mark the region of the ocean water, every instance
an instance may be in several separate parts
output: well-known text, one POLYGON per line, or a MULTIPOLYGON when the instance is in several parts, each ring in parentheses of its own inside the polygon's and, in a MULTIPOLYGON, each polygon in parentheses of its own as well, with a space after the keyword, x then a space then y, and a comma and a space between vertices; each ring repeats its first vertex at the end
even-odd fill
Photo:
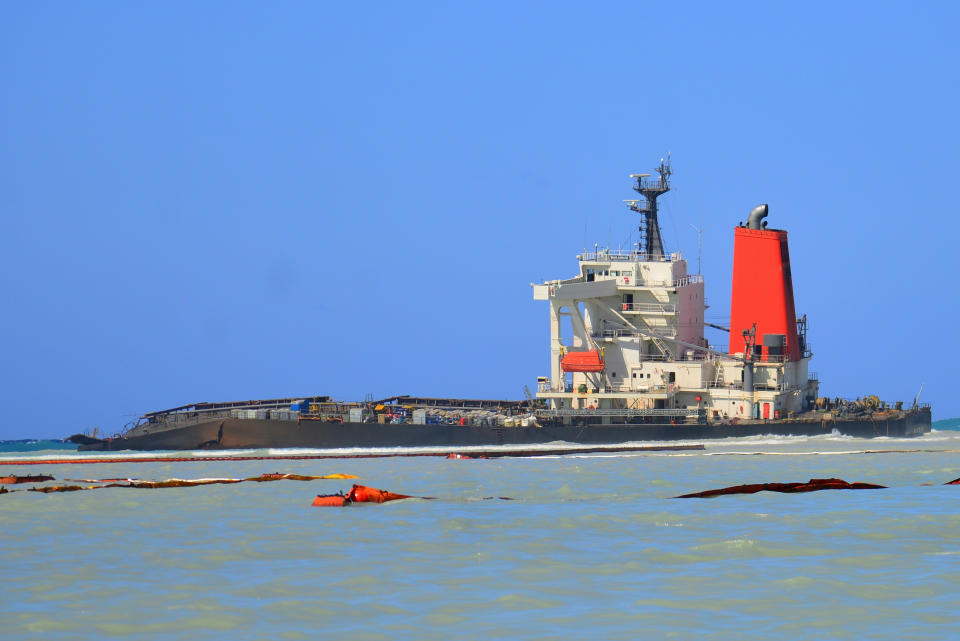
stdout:
POLYGON ((917 439, 751 438, 705 441, 703 451, 466 460, 435 458, 163 462, 26 465, 32 459, 81 457, 72 451, 1 452, 0 475, 51 473, 61 485, 68 479, 249 477, 269 472, 358 474, 360 483, 400 493, 437 497, 340 508, 311 508, 313 496, 351 488, 349 480, 285 481, 161 489, 110 488, 68 493, 11 492, 0 496, 0 563, 5 593, 0 602, 1 639, 662 639, 947 639, 960 637, 960 486, 941 485, 960 476, 960 432, 938 431, 917 439), (724 496, 711 499, 672 499, 679 494, 745 483, 801 481, 826 476, 882 484, 889 489, 724 496))

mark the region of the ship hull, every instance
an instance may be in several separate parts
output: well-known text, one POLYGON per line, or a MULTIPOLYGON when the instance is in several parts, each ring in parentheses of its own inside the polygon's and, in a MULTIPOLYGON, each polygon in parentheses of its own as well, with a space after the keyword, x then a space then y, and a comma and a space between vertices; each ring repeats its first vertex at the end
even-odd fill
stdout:
POLYGON ((764 435, 816 436, 835 432, 859 438, 919 436, 931 430, 931 416, 928 408, 895 415, 849 418, 815 421, 768 421, 732 424, 623 424, 605 425, 593 423, 582 425, 549 424, 526 427, 391 424, 243 419, 212 420, 184 427, 79 444, 80 451, 165 450, 296 448, 336 449, 343 448, 424 447, 453 448, 467 446, 529 445, 562 441, 577 444, 617 444, 636 441, 668 441, 697 440, 764 435))

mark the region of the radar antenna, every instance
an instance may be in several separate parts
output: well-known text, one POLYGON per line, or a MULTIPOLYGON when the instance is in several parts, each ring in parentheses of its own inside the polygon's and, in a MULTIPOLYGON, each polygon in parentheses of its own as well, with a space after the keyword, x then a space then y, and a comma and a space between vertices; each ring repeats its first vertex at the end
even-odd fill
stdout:
MULTIPOLYGON (((698 236, 698 262, 697 273, 702 274, 701 264, 702 262, 702 227, 698 227, 691 224, 689 225, 697 232, 698 236)), ((700 222, 702 226, 702 218, 700 222)))
POLYGON ((644 204, 637 200, 631 200, 625 201, 631 210, 643 214, 644 218, 639 227, 642 251, 645 255, 646 260, 661 260, 665 258, 661 232, 658 221, 658 212, 657 197, 670 190, 669 180, 672 173, 669 153, 667 160, 661 159, 660 165, 656 168, 659 178, 655 180, 650 180, 650 174, 630 174, 631 178, 637 180, 633 188, 644 197, 644 204))

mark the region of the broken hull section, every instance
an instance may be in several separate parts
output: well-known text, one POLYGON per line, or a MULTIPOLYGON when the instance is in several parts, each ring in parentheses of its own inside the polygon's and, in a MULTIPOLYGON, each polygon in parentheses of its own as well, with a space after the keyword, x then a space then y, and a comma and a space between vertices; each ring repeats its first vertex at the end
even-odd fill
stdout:
POLYGON ((336 449, 343 448, 496 446, 501 445, 530 445, 563 442, 579 444, 615 444, 638 441, 675 441, 770 435, 816 436, 835 432, 859 438, 919 436, 930 431, 931 417, 928 407, 884 418, 869 417, 815 421, 767 421, 732 424, 597 424, 575 425, 553 424, 524 427, 396 424, 240 419, 217 420, 130 437, 99 440, 78 445, 80 451, 151 450, 174 450, 292 448, 336 449))

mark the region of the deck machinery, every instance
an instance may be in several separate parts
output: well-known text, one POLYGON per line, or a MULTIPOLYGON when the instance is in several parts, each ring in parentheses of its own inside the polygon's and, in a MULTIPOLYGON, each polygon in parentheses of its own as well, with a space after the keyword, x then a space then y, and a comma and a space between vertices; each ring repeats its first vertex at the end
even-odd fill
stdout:
POLYGON ((704 337, 705 287, 701 274, 688 274, 688 265, 679 252, 667 254, 663 248, 658 219, 658 197, 670 190, 671 164, 661 161, 655 179, 644 173, 630 176, 642 200, 626 200, 629 208, 641 214, 640 241, 630 252, 596 248, 578 255, 579 271, 573 278, 533 284, 534 299, 548 301, 550 324, 550 376, 539 378, 537 397, 549 401, 549 413, 565 422, 617 423, 632 422, 715 422, 786 418, 810 408, 818 396, 818 381, 807 371, 811 355, 806 340, 806 320, 795 316, 786 231, 766 229, 767 205, 760 205, 735 230, 731 317, 730 334, 728 352, 712 348, 704 337))

